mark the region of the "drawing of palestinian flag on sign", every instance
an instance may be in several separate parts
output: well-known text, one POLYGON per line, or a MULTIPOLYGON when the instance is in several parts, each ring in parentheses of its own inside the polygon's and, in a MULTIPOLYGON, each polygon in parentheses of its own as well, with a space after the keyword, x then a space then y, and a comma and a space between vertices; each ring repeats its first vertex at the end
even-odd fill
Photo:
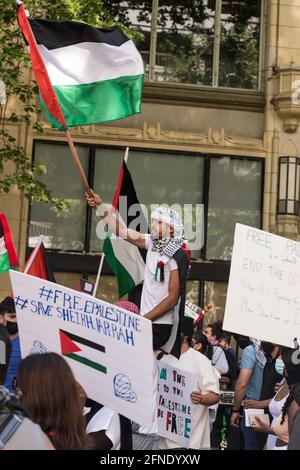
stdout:
POLYGON ((97 362, 77 353, 82 352, 82 349, 76 344, 81 344, 88 347, 105 354, 105 347, 79 336, 61 329, 59 331, 60 338, 61 352, 62 355, 96 370, 100 372, 105 374, 107 373, 107 369, 104 365, 97 362))
POLYGON ((0 212, 0 272, 7 272, 9 269, 17 267, 19 263, 14 246, 10 229, 5 215, 0 212))

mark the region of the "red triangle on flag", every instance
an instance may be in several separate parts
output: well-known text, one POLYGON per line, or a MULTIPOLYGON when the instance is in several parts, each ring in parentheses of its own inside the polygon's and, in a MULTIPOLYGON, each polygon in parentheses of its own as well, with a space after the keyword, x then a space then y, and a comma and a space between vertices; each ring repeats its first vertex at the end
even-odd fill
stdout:
POLYGON ((64 333, 60 330, 59 330, 61 346, 61 351, 62 355, 65 355, 81 351, 81 349, 64 333))

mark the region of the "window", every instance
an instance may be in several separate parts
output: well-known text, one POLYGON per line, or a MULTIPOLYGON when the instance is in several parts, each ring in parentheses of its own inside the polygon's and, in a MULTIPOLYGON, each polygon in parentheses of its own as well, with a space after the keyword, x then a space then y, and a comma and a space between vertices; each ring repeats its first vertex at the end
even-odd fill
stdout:
MULTIPOLYGON (((234 229, 237 222, 256 227, 261 227, 263 174, 263 159, 203 155, 181 152, 173 153, 167 152, 132 149, 129 156, 128 165, 140 203, 144 204, 150 224, 151 205, 167 204, 171 206, 176 205, 179 210, 185 205, 185 212, 182 213, 186 231, 192 249, 192 258, 200 259, 230 261, 233 242, 234 229), (197 237, 203 229, 206 243, 201 250, 191 244, 197 231, 197 237), (206 212, 204 221, 194 209, 200 206, 206 212)), ((94 211, 86 205, 83 186, 72 159, 67 145, 37 141, 34 146, 34 161, 47 165, 47 174, 42 178, 52 191, 54 196, 68 198, 71 208, 69 212, 58 214, 46 204, 36 203, 31 205, 28 247, 35 246, 37 238, 42 233, 45 237, 44 242, 47 249, 82 253, 101 252, 102 244, 96 235, 96 226, 100 220, 94 211)), ((93 145, 76 145, 85 172, 89 177, 89 182, 96 192, 100 193, 104 201, 111 204, 117 185, 124 149, 97 147, 93 145)))
POLYGON ((278 207, 277 214, 284 214, 299 215, 300 187, 300 157, 289 157, 279 157, 279 177, 278 200, 278 207))
MULTIPOLYGON (((84 189, 71 155, 68 146, 64 144, 56 144, 52 143, 36 142, 34 148, 34 156, 35 162, 46 166, 48 172, 40 178, 41 182, 45 183, 54 197, 67 199, 70 204, 70 208, 69 212, 57 214, 54 209, 47 204, 39 203, 32 204, 30 214, 29 239, 29 247, 35 247, 37 238, 40 234, 44 235, 44 244, 46 248, 60 250, 81 251, 85 249, 86 211, 86 205, 84 195, 84 189)), ((89 156, 89 147, 80 145, 76 145, 77 151, 85 174, 88 174, 89 156)))
POLYGON ((115 19, 122 22, 127 26, 140 32, 144 35, 144 39, 137 40, 136 44, 144 60, 145 68, 145 79, 151 81, 246 89, 260 89, 259 70, 263 70, 262 57, 260 53, 262 37, 261 32, 264 7, 265 0, 159 0, 137 1, 129 0, 124 2, 104 1, 104 6, 115 19))
POLYGON ((207 2, 199 1, 166 1, 160 0, 159 5, 157 19, 157 44, 155 66, 154 80, 182 83, 207 85, 211 85, 212 81, 214 38, 215 10, 213 5, 211 9, 206 6, 207 2))
POLYGON ((220 61, 219 64, 219 86, 237 88, 258 89, 259 56, 260 22, 260 14, 261 2, 254 0, 249 0, 245 1, 222 1, 221 28, 220 61))
POLYGON ((261 224, 262 177, 263 173, 263 165, 261 160, 243 159, 225 157, 223 158, 212 158, 210 162, 210 170, 208 212, 207 243, 207 259, 222 260, 230 260, 232 249, 235 224, 240 223, 259 228, 261 224))

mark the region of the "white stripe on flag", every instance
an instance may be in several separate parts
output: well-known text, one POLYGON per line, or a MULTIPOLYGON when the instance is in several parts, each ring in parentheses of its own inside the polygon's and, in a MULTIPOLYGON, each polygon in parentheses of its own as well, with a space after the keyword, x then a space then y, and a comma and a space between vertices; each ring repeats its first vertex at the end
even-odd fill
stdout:
POLYGON ((144 280, 145 264, 143 259, 137 247, 120 238, 111 238, 112 247, 115 255, 118 260, 128 272, 134 281, 136 285, 144 280))
POLYGON ((144 71, 143 62, 141 57, 133 42, 130 40, 118 47, 109 45, 104 43, 91 43, 85 42, 69 46, 51 50, 42 45, 38 46, 46 67, 53 86, 73 85, 98 82, 117 78, 123 76, 143 75, 144 71))

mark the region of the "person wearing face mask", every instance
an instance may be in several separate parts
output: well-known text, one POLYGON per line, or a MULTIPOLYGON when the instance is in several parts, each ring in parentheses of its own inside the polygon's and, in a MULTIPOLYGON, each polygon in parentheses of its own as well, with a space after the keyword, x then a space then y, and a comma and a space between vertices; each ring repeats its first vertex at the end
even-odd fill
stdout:
POLYGON ((0 303, 0 310, 4 318, 4 323, 8 332, 11 342, 12 347, 10 360, 8 368, 4 385, 10 392, 13 388, 13 383, 15 378, 18 365, 21 359, 20 345, 18 329, 15 306, 14 301, 11 297, 7 297, 0 303))
MULTIPOLYGON (((245 408, 264 409, 265 413, 269 413, 269 405, 274 395, 274 386, 283 379, 283 375, 278 373, 276 369, 276 363, 279 358, 280 352, 280 348, 278 345, 264 341, 252 339, 255 349, 257 359, 263 369, 263 375, 261 391, 259 400, 245 400, 244 404, 245 408)), ((261 450, 266 445, 267 435, 262 433, 257 436, 257 441, 261 450)), ((277 367, 283 373, 283 369, 279 367, 280 362, 278 362, 277 367)))

